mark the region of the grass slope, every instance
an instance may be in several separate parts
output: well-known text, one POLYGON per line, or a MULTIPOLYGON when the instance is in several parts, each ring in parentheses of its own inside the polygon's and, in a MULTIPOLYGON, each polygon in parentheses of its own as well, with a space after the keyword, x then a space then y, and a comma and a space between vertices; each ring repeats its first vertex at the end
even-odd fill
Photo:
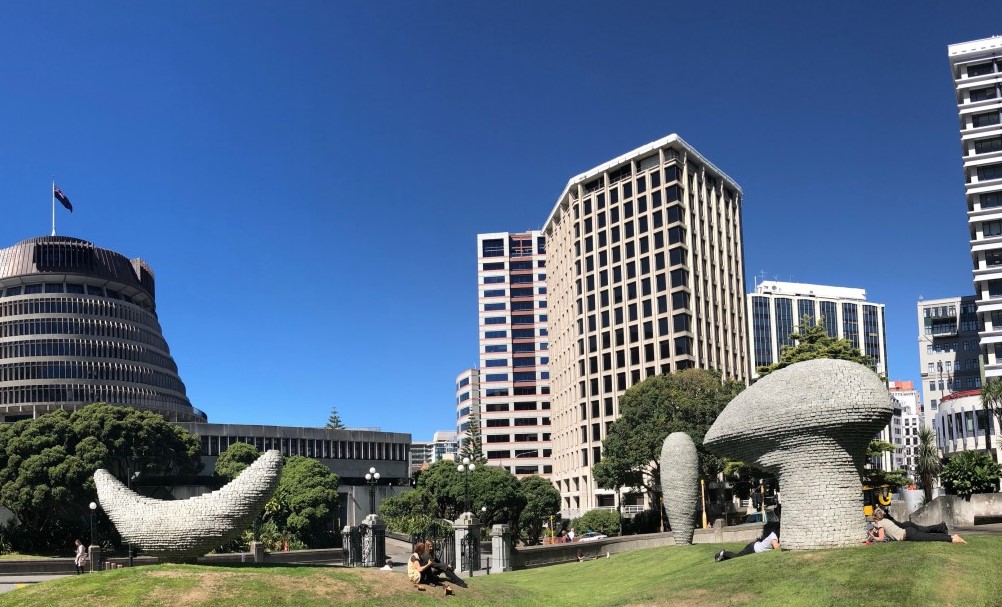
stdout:
POLYGON ((979 606, 1002 605, 1002 537, 970 537, 968 546, 939 543, 898 543, 827 551, 767 553, 720 563, 712 561, 717 545, 651 549, 616 555, 612 558, 475 578, 468 589, 456 588, 456 596, 446 597, 440 588, 417 593, 401 573, 321 567, 220 567, 164 565, 115 570, 92 575, 70 577, 0 594, 0 606, 49 607, 109 606, 219 607, 244 606, 390 605, 403 607, 412 605, 593 606, 802 605, 950 605, 979 606))

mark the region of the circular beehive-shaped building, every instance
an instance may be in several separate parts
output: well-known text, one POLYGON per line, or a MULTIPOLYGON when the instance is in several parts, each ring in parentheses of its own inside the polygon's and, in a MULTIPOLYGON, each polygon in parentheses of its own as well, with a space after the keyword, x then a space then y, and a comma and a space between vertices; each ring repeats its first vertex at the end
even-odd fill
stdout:
POLYGON ((105 402, 154 411, 173 421, 206 421, 205 414, 191 406, 164 337, 156 313, 154 276, 149 266, 140 259, 129 259, 118 253, 75 238, 54 236, 28 239, 0 251, 0 421, 12 421, 57 409, 70 409, 93 402, 105 402))

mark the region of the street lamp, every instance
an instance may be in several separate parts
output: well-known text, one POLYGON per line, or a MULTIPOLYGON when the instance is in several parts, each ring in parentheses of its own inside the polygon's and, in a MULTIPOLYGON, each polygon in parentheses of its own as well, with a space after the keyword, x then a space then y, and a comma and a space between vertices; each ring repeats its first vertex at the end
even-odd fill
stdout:
POLYGON ((90 516, 90 545, 94 546, 95 534, 94 517, 97 506, 96 502, 89 502, 90 516))
POLYGON ((464 480, 464 489, 465 511, 470 512, 469 493, 469 473, 473 471, 476 467, 474 463, 471 463, 470 459, 468 458, 463 458, 462 463, 457 466, 457 470, 463 474, 464 480))
POLYGON ((369 472, 364 475, 369 488, 370 498, 370 514, 376 514, 375 503, 375 486, 378 482, 380 475, 374 467, 370 467, 369 472))

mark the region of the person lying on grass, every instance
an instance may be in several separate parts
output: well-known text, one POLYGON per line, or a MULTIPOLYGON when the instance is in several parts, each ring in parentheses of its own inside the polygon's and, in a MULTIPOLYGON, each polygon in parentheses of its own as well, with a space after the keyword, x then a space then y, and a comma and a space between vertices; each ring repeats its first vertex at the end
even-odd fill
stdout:
MULTIPOLYGON (((918 525, 908 526, 903 528, 886 517, 884 511, 878 508, 873 512, 873 524, 875 532, 875 541, 884 541, 888 538, 895 541, 934 541, 949 542, 961 544, 967 543, 962 537, 956 534, 951 535, 942 531, 925 531, 923 527, 918 525)), ((931 526, 930 529, 939 529, 939 526, 931 526)))
POLYGON ((740 551, 736 553, 722 550, 717 553, 714 558, 718 562, 751 554, 758 553, 781 548, 779 539, 780 527, 779 523, 768 523, 763 528, 763 533, 759 540, 751 542, 740 551))

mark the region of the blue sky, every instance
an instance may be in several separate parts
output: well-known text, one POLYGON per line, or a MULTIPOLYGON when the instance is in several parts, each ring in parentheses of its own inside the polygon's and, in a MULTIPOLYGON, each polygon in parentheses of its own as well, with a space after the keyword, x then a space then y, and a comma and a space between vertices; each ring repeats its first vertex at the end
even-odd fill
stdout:
POLYGON ((645 143, 676 131, 743 186, 746 280, 763 271, 767 278, 865 288, 870 300, 886 304, 891 379, 918 379, 916 300, 973 293, 957 122, 946 45, 1002 33, 1002 3, 814 3, 490 2, 50 2, 0 3, 0 246, 49 233, 51 176, 75 203, 73 215, 58 209, 57 230, 148 261, 156 272, 160 320, 192 402, 217 422, 321 426, 334 405, 348 425, 412 433, 417 441, 454 426, 454 376, 477 362, 475 234, 541 227, 568 178, 645 143))

